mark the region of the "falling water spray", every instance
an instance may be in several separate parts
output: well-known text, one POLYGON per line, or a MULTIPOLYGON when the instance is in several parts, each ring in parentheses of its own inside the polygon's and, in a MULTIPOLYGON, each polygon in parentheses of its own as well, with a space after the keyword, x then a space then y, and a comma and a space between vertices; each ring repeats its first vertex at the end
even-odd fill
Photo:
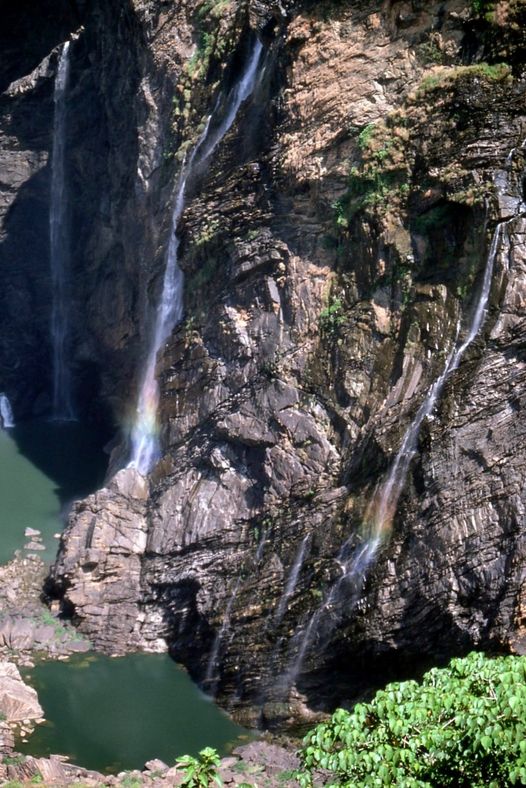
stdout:
POLYGON ((53 418, 57 420, 71 420, 75 418, 72 397, 72 386, 69 349, 70 335, 70 242, 67 215, 67 194, 65 168, 66 129, 67 123, 66 102, 70 61, 70 41, 63 46, 59 60, 54 85, 54 111, 49 224, 52 297, 51 331, 53 378, 53 418))
POLYGON ((220 112, 219 102, 191 154, 183 164, 176 189, 161 297, 157 308, 139 391, 138 401, 131 436, 131 458, 129 464, 143 474, 147 474, 160 456, 158 412, 160 393, 156 372, 157 355, 177 324, 181 321, 183 314, 183 298, 184 276, 178 264, 179 238, 177 234, 178 225, 185 207, 186 189, 196 171, 204 167, 221 141, 230 129, 241 105, 251 94, 256 84, 262 49, 261 43, 256 40, 241 76, 226 98, 226 108, 216 124, 215 114, 220 112))
POLYGON ((5 393, 0 393, 0 428, 5 429, 10 429, 15 427, 14 418, 12 408, 9 399, 5 393))
MULTIPOLYGON (((331 586, 322 603, 311 617, 306 626, 293 640, 297 650, 286 674, 286 683, 289 688, 296 681, 313 640, 323 622, 333 614, 333 622, 327 625, 329 629, 336 624, 335 607, 345 594, 347 611, 352 610, 360 597, 367 574, 380 546, 390 535, 399 499, 404 487, 411 462, 417 452, 418 438, 422 424, 432 413, 450 376, 458 367, 465 352, 477 336, 486 318, 496 258, 508 224, 520 215, 525 205, 519 199, 515 216, 497 224, 492 239, 486 262, 483 279, 476 305, 471 315, 465 336, 459 343, 459 325, 454 346, 448 355, 442 373, 429 389, 413 420, 406 431, 399 449, 385 477, 379 482, 364 515, 360 546, 352 549, 353 536, 343 544, 337 559, 341 572, 340 578, 331 586)), ((497 189, 503 188, 497 179, 497 189)))

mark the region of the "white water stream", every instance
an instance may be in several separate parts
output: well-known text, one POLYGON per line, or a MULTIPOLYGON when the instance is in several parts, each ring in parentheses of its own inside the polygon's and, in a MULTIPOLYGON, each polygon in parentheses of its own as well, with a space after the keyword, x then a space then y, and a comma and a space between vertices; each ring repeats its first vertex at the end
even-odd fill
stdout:
POLYGON ((70 328, 70 290, 69 286, 70 268, 69 232, 67 218, 67 194, 65 172, 65 147, 67 114, 66 109, 66 100, 69 72, 69 57, 70 41, 64 44, 59 60, 54 87, 54 112, 49 223, 52 300, 51 328, 53 375, 53 418, 60 420, 70 420, 75 418, 72 400, 72 387, 69 352, 70 328))
POLYGON ((147 474, 160 455, 158 413, 160 394, 156 373, 157 355, 183 315, 183 295, 184 275, 178 264, 179 239, 177 233, 178 224, 184 210, 187 186, 196 170, 202 168, 231 127, 241 105, 250 95, 255 87, 262 48, 261 42, 256 41, 251 52, 243 73, 226 98, 226 109, 223 116, 215 123, 215 116, 220 106, 219 102, 209 119, 203 132, 191 154, 183 164, 177 185, 161 296, 157 309, 139 392, 138 402, 131 437, 131 458, 129 464, 143 474, 147 474))
POLYGON ((295 590, 300 572, 302 568, 311 534, 307 534, 300 544, 293 563, 281 598, 275 613, 273 624, 275 628, 279 625, 285 614, 289 600, 293 594, 295 590))
POLYGON ((207 667, 205 678, 206 688, 209 693, 214 696, 217 683, 217 679, 215 678, 214 674, 218 666, 218 658, 221 645, 227 634, 230 626, 230 619, 233 606, 239 592, 241 583, 241 574, 237 579, 225 610, 221 625, 214 640, 207 667))
POLYGON ((5 429, 9 429, 15 426, 13 413, 11 405, 8 398, 5 393, 0 393, 0 428, 5 429))
MULTIPOLYGON (((297 652, 286 674, 287 684, 289 688, 295 682, 301 670, 305 657, 322 622, 338 602, 344 588, 346 588, 346 605, 352 609, 358 600, 369 569, 383 540, 390 531, 399 499, 405 485, 410 465, 417 451, 418 437, 423 421, 431 415, 442 393, 447 380, 458 367, 465 352, 477 336, 485 321, 491 289, 495 260, 508 226, 520 213, 524 205, 518 200, 514 217, 497 223, 489 249, 483 278, 477 302, 469 321, 464 339, 455 345, 448 355, 442 373, 429 389, 413 420, 406 431, 399 449, 385 477, 378 485, 365 513, 361 546, 352 550, 352 537, 342 545, 337 561, 341 569, 341 576, 330 588, 322 603, 311 617, 305 629, 294 639, 298 644, 297 652)), ((502 186, 497 177, 496 185, 500 194, 502 186)))

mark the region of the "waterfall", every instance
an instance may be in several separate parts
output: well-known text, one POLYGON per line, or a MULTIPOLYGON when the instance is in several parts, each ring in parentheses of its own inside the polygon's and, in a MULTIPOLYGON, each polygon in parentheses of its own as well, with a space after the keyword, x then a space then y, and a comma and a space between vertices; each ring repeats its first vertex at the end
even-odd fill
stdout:
MULTIPOLYGON (((286 674, 287 686, 292 686, 300 673, 306 654, 325 617, 332 612, 342 596, 342 590, 346 589, 345 601, 351 610, 359 599, 368 571, 382 542, 390 532, 400 496, 404 487, 411 462, 417 451, 418 437, 423 421, 431 415, 442 393, 447 380, 458 367, 465 352, 477 336, 486 318, 492 282, 495 260, 508 225, 519 215, 524 205, 518 200, 514 217, 498 223, 494 232, 487 257, 483 279, 475 308, 470 317, 464 339, 458 344, 459 326, 453 349, 449 352, 442 372, 429 389, 413 420, 404 434, 400 447, 384 479, 380 481, 365 512, 361 544, 357 549, 352 547, 353 537, 344 543, 337 558, 341 573, 340 578, 331 586, 322 603, 311 617, 305 629, 295 637, 298 647, 296 655, 286 674)), ((497 189, 503 188, 496 178, 497 189)), ((327 624, 329 628, 335 626, 335 622, 327 624)))
POLYGON ((221 625, 215 637, 209 660, 205 677, 205 681, 212 696, 215 692, 217 680, 212 684, 214 677, 214 672, 216 668, 221 645, 228 632, 230 625, 230 617, 233 606, 238 594, 241 582, 241 575, 239 575, 234 586, 232 593, 227 604, 221 625))
POLYGON ((69 348, 70 322, 70 306, 69 269, 70 265, 69 236, 67 217, 67 200, 65 170, 66 99, 69 71, 69 55, 70 41, 64 44, 59 60, 54 87, 54 109, 49 226, 52 297, 51 331, 53 370, 53 418, 60 420, 69 420, 74 418, 72 399, 69 348))
POLYGON ((399 499, 405 485, 407 474, 412 460, 416 453, 419 434, 423 421, 431 415, 449 377, 458 367, 465 352, 479 333, 486 316, 492 281, 495 259, 500 246, 503 228, 508 222, 500 222, 495 229, 487 258, 482 285, 464 340, 449 353, 443 371, 430 388, 405 434, 399 449, 384 480, 380 482, 365 513, 364 543, 356 556, 352 558, 347 571, 358 577, 361 584, 381 542, 386 534, 390 532, 399 499))
POLYGON ((292 566, 281 598, 274 617, 274 627, 277 627, 285 614, 288 602, 295 590, 299 575, 303 564, 308 543, 310 539, 310 533, 303 539, 298 549, 292 566))
POLYGON ((131 458, 129 464, 143 474, 147 474, 159 456, 158 415, 160 392, 156 374, 157 355, 177 324, 182 320, 184 275, 178 264, 179 239, 177 233, 178 224, 185 207, 186 188, 194 173, 205 164, 231 127, 241 105, 250 95, 255 87, 262 46, 257 39, 241 77, 226 97, 224 114, 216 120, 215 116, 220 112, 220 103, 218 102, 190 156, 183 163, 176 190, 161 296, 155 315, 154 323, 139 391, 138 402, 131 437, 131 458))
POLYGON ((12 428, 15 426, 12 408, 8 398, 5 393, 0 393, 0 427, 4 429, 12 428))

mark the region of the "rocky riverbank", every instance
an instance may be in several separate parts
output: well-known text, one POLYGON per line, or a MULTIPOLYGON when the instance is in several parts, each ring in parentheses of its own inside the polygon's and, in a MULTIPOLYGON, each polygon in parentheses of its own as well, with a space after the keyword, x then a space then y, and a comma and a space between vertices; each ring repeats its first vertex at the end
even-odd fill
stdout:
MULTIPOLYGON (((182 784, 185 777, 184 771, 157 760, 148 761, 143 771, 134 770, 113 775, 106 775, 70 764, 58 755, 47 758, 35 758, 12 753, 4 756, 0 762, 0 784, 9 781, 31 784, 37 783, 56 788, 65 788, 72 785, 94 786, 125 786, 131 788, 146 786, 153 788, 168 788, 182 784)), ((258 788, 294 788, 298 785, 290 773, 298 766, 298 760, 293 751, 261 740, 238 748, 228 757, 222 759, 218 774, 225 785, 258 788)))
MULTIPOLYGON (((59 754, 44 758, 21 754, 16 751, 16 742, 28 740, 36 725, 44 722, 44 715, 35 690, 23 681, 18 667, 30 667, 42 659, 67 659, 70 655, 89 650, 91 644, 67 622, 63 622, 42 602, 42 590, 47 571, 46 565, 34 551, 40 541, 38 533, 26 534, 32 541, 7 564, 0 567, 0 717, 0 783, 42 784, 56 787, 73 785, 96 786, 176 786, 184 780, 184 771, 159 760, 148 761, 142 771, 136 770, 107 775, 69 763, 67 758, 59 754)), ((236 748, 230 756, 222 759, 219 773, 225 785, 284 786, 297 784, 290 778, 290 773, 297 765, 293 742, 287 748, 262 740, 236 748)))
POLYGON ((27 554, 19 551, 11 561, 0 567, 0 659, 6 659, 21 667, 31 667, 35 659, 64 658, 71 654, 88 651, 91 647, 87 638, 83 636, 69 623, 60 619, 58 608, 53 613, 42 599, 44 584, 48 569, 44 561, 33 551, 34 547, 29 545, 27 554))
POLYGON ((54 615, 42 600, 43 586, 48 569, 46 563, 33 551, 40 550, 41 542, 39 532, 34 529, 27 537, 29 541, 24 552, 19 550, 11 561, 0 567, 0 713, 2 721, 0 725, 0 752, 12 752, 16 737, 26 742, 35 725, 43 721, 43 712, 34 689, 24 683, 18 667, 31 668, 38 659, 67 659, 69 655, 90 650, 90 643, 69 624, 60 620, 56 611, 54 615))

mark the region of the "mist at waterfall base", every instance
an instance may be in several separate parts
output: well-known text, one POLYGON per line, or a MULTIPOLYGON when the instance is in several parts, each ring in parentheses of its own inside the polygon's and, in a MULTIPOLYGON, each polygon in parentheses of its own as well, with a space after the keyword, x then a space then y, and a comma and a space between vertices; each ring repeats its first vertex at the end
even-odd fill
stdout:
POLYGON ((240 106, 251 94, 256 84, 262 49, 262 43, 256 39, 241 75, 223 101, 219 100, 190 156, 184 161, 177 183, 161 294, 155 315, 143 373, 140 384, 138 402, 131 434, 131 458, 128 467, 134 467, 142 474, 147 474, 159 457, 159 434, 158 413, 160 394, 156 373, 157 356, 168 338, 183 317, 183 297, 184 275, 178 264, 179 238, 177 234, 178 225, 185 207, 187 187, 196 173, 201 173, 216 149, 233 124, 240 106))
POLYGON ((17 745, 17 749, 38 757, 57 752, 68 755, 72 762, 87 768, 114 773, 124 769, 141 769, 148 760, 158 757, 171 766, 177 757, 186 754, 197 755, 198 751, 207 746, 215 747, 223 755, 242 740, 252 737, 198 691, 185 671, 164 654, 134 654, 116 659, 101 655, 80 655, 65 662, 46 662, 25 673, 24 678, 36 688, 47 722, 38 726, 28 742, 17 745))
MULTIPOLYGON (((343 615, 349 616, 359 599, 368 573, 380 547, 390 536, 399 499, 405 486, 411 462, 416 455, 420 430, 425 419, 431 416, 449 378, 459 366, 466 351, 478 335, 486 319, 496 258, 509 225, 526 208, 519 197, 517 201, 515 216, 498 222, 493 234, 477 299, 468 316, 464 336, 459 343, 459 324, 455 341, 446 358, 443 370, 437 379, 433 382, 405 433, 400 446, 384 478, 378 483, 364 515, 362 529, 358 537, 358 545, 355 533, 343 544, 336 559, 341 576, 331 585, 322 602, 309 619, 293 636, 289 651, 291 655, 289 665, 280 683, 285 691, 295 684, 302 670, 305 659, 315 640, 321 643, 328 640, 331 632, 337 626, 343 615)), ((497 178, 496 186, 499 193, 504 186, 497 178)), ((510 156, 505 165, 510 166, 510 156)))

